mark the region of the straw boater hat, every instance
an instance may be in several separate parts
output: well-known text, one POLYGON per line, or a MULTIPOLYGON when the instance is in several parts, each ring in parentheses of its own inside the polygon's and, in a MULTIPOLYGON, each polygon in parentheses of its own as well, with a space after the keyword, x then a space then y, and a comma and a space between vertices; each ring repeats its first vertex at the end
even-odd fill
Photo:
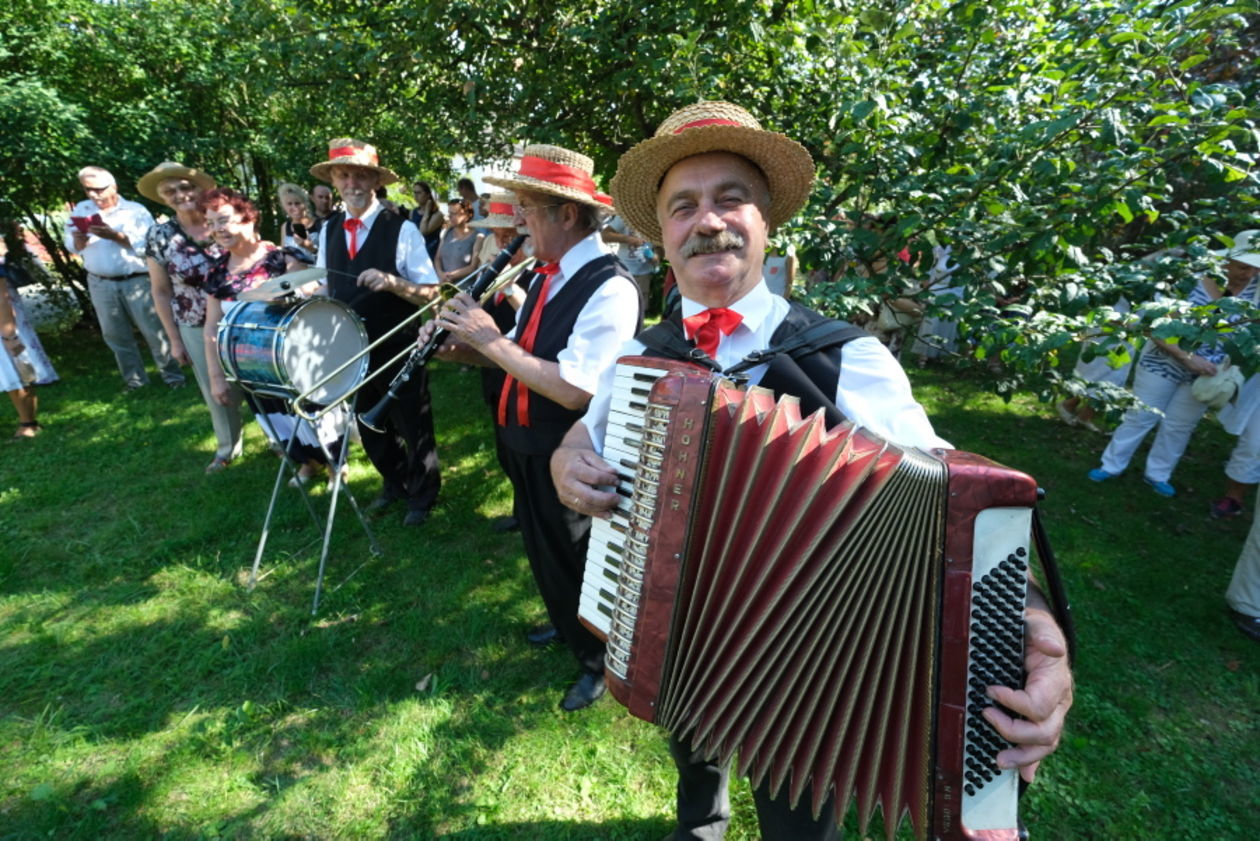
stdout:
POLYGON ((497 228, 516 228, 515 211, 516 198, 514 194, 509 192, 497 192, 490 195, 489 200, 488 214, 483 218, 468 223, 470 227, 490 229, 497 228))
POLYGON ((608 204, 599 198, 593 178, 594 164, 592 158, 553 145, 532 145, 525 147, 520 158, 518 171, 503 177, 486 177, 482 180, 489 184, 517 192, 529 191, 547 194, 598 208, 609 209, 608 204))
POLYGON ((335 166, 356 166, 374 170, 381 175, 381 187, 398 181, 398 176, 390 170, 379 165, 379 158, 375 147, 362 141, 350 138, 337 138, 329 141, 328 160, 316 164, 308 170, 313 177, 331 183, 331 168, 335 166))
POLYGON ((203 172, 172 161, 167 161, 159 164, 139 179, 136 185, 137 190, 142 196, 163 205, 164 201, 158 192, 158 188, 162 182, 171 179, 187 179, 203 191, 214 189, 217 185, 215 179, 203 172))
POLYGON ((1260 268, 1260 230, 1253 230, 1240 231, 1234 238, 1234 244, 1232 248, 1209 252, 1213 255, 1242 263, 1253 267, 1260 268))
POLYGON ((814 164, 808 151, 800 144, 782 134, 765 130, 751 114, 739 106, 719 101, 705 101, 679 109, 661 124, 652 138, 638 143, 621 157, 610 189, 619 212, 632 228, 654 242, 661 243, 662 236, 656 213, 657 192, 665 175, 674 164, 687 157, 714 151, 724 151, 742 156, 760 168, 768 182, 771 201, 767 219, 772 230, 795 215, 807 200, 815 177, 814 164))

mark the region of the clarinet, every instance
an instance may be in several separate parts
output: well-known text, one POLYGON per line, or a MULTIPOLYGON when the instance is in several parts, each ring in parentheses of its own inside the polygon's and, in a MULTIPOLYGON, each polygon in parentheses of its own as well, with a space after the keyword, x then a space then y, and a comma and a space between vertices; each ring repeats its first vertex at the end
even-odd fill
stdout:
MULTIPOLYGON (((384 432, 384 420, 398 397, 398 392, 409 379, 417 367, 425 365, 436 352, 449 335, 449 330, 438 328, 424 345, 413 350, 400 371, 391 382, 388 390, 378 403, 366 412, 359 414, 358 419, 363 426, 375 432, 384 432)), ((490 265, 479 270, 474 276, 467 294, 475 300, 479 300, 488 290, 527 238, 527 234, 520 234, 501 250, 490 265)))

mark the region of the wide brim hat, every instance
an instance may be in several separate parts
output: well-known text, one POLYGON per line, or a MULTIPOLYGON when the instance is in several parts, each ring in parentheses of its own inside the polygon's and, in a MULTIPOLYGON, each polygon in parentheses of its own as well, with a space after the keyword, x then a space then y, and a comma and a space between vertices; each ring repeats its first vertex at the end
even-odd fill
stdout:
POLYGON ((815 167, 811 156, 804 146, 782 134, 764 129, 748 111, 731 103, 719 101, 703 101, 678 110, 661 123, 654 136, 637 144, 621 156, 610 190, 619 213, 635 230, 653 242, 661 243, 662 235, 656 212, 657 193, 664 176, 676 162, 692 156, 712 152, 728 152, 744 157, 758 167, 767 178, 771 201, 767 221, 772 229, 792 218, 804 205, 813 187, 815 167))
POLYGON ((1212 255, 1246 264, 1253 267, 1260 268, 1260 230, 1253 229, 1240 232, 1234 238, 1234 245, 1230 248, 1210 252, 1212 255))
POLYGON ((525 147, 519 160, 517 171, 505 176, 491 176, 483 178, 486 183, 518 193, 522 191, 541 193, 607 210, 610 206, 600 198, 593 179, 594 163, 590 157, 557 146, 537 144, 525 147))
POLYGON ((204 192, 215 188, 217 184, 214 178, 199 170, 173 161, 166 161, 159 164, 137 181, 136 188, 141 195, 159 204, 165 204, 158 191, 160 184, 164 181, 172 179, 188 179, 204 192))
POLYGON ((516 228, 516 211, 515 207, 517 200, 514 194, 509 192, 498 192, 490 195, 488 203, 488 213, 484 218, 475 220, 469 223, 470 227, 487 229, 500 228, 516 228))
POLYGON ((328 160, 313 165, 309 171, 312 176, 320 180, 331 183, 331 169, 336 166, 353 166, 375 170, 381 177, 380 186, 396 183, 400 179, 394 172, 380 165, 376 148, 370 144, 351 138, 337 138, 329 141, 328 160))

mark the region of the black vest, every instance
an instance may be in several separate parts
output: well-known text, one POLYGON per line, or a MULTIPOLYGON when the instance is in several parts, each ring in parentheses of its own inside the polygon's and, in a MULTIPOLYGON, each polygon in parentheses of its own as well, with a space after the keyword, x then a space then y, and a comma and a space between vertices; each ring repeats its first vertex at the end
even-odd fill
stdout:
MULTIPOLYGON (((479 370, 482 382, 482 391, 485 402, 496 412, 505 374, 502 369, 494 366, 480 366, 479 370)), ((492 317, 500 333, 507 334, 516 323, 517 311, 505 297, 502 301, 497 301, 493 298, 482 306, 492 317)), ((528 292, 532 283, 538 276, 535 272, 526 271, 516 280, 515 285, 528 292)))
MULTIPOLYGON (((354 259, 349 259, 343 225, 346 215, 343 211, 332 214, 324 225, 325 266, 329 269, 328 286, 330 296, 351 306, 362 319, 370 340, 375 340, 415 312, 416 306, 389 292, 373 292, 357 285, 356 279, 361 272, 373 268, 393 274, 397 274, 396 261, 397 245, 404 219, 383 207, 378 214, 365 241, 361 241, 354 259)), ((404 344, 414 343, 415 331, 402 332, 372 356, 384 358, 387 351, 391 357, 404 344)))
MULTIPOLYGON (((775 354, 768 362, 768 366, 758 385, 773 391, 777 397, 792 395, 800 401, 802 417, 823 409, 828 426, 833 426, 845 419, 834 402, 840 371, 842 346, 853 339, 869 336, 866 332, 852 325, 823 316, 796 302, 789 302, 789 313, 772 334, 769 351, 781 348, 810 328, 828 336, 819 342, 808 343, 798 350, 775 354), (828 331, 822 325, 835 325, 828 331)), ((675 307, 667 318, 641 334, 637 339, 647 346, 644 356, 686 360, 684 348, 694 347, 694 342, 686 339, 682 324, 681 307, 675 307)))
MULTIPOLYGON (((556 362, 559 354, 567 345, 579 314, 590 298, 603 284, 618 275, 634 283, 624 266, 613 255, 604 255, 587 263, 571 278, 567 279, 563 289, 551 300, 546 302, 532 354, 546 361, 556 362)), ((532 455, 544 455, 556 449, 566 432, 584 413, 584 409, 569 409, 535 392, 529 394, 529 427, 520 427, 517 422, 517 387, 514 383, 508 395, 506 425, 499 428, 504 443, 517 452, 532 455)), ((521 336, 539 299, 544 283, 535 279, 517 318, 517 340, 521 336)), ((641 302, 636 317, 636 333, 642 324, 642 306, 641 302)))

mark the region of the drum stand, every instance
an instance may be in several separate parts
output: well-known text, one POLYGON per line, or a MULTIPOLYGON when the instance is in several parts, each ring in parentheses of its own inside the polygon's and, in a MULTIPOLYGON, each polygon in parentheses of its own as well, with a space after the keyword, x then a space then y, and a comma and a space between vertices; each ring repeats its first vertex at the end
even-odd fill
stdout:
MULTIPOLYGON (((344 493, 369 540, 369 548, 372 556, 381 556, 383 553, 363 513, 348 486, 341 481, 350 446, 349 431, 357 416, 352 400, 338 438, 342 443, 338 457, 334 459, 331 452, 316 431, 315 435, 333 472, 333 486, 327 516, 323 526, 323 541, 311 614, 316 615, 319 606, 339 493, 344 493)), ((316 527, 320 528, 319 518, 299 476, 298 466, 292 457, 292 449, 298 437, 296 423, 294 432, 283 453, 253 564, 248 584, 250 592, 255 587, 262 558, 269 534, 272 517, 286 474, 290 475, 304 501, 316 527)), ((280 440, 264 415, 260 414, 256 417, 266 429, 269 438, 274 441, 280 440)), ((357 568, 347 579, 357 573, 357 568)))

